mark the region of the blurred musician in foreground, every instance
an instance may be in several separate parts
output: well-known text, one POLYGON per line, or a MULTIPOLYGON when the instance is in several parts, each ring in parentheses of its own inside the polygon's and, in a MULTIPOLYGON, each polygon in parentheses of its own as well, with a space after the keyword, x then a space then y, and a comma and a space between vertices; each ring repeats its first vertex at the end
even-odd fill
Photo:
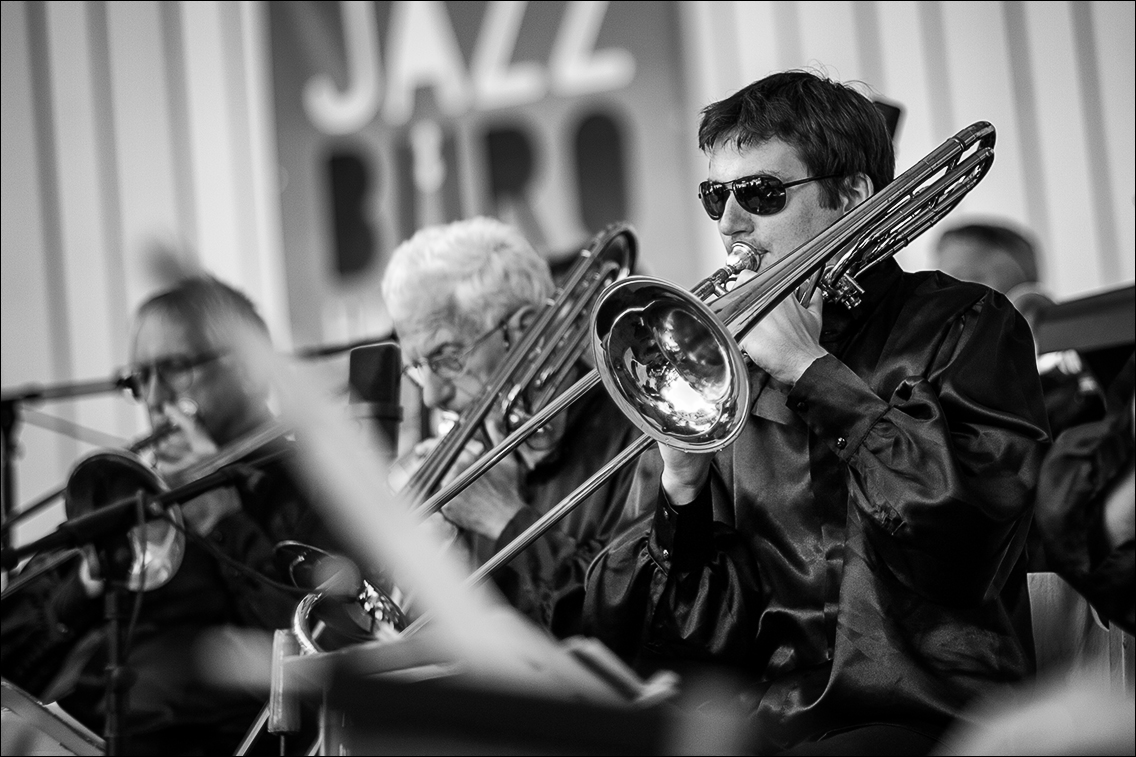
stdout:
MULTIPOLYGON (((803 306, 789 295, 740 342, 758 369, 750 377, 757 394, 741 437, 718 454, 688 454, 663 446, 640 461, 651 477, 632 491, 633 506, 654 514, 645 529, 620 536, 588 570, 585 630, 641 668, 716 665, 749 680, 757 751, 845 754, 926 753, 965 704, 982 691, 1022 678, 1028 664, 998 597, 1000 569, 1018 525, 1027 514, 1048 435, 1029 326, 1000 293, 932 272, 904 273, 892 258, 860 277, 864 299, 854 310, 823 300, 819 291, 803 306)), ((762 269, 794 251, 893 180, 894 154, 883 120, 871 102, 850 87, 803 71, 773 74, 703 109, 698 141, 709 160, 708 180, 700 186, 700 196, 727 249, 739 239, 757 248, 762 269)))
MULTIPOLYGON (((393 252, 381 288, 402 346, 406 375, 421 387, 425 405, 458 414, 476 402, 508 350, 517 343, 534 314, 555 292, 548 265, 517 230, 495 219, 480 217, 422 229, 393 252)), ((599 386, 445 506, 440 513, 460 531, 461 542, 477 565, 483 564, 626 446, 634 431, 599 386)), ((578 632, 585 569, 617 528, 632 478, 630 469, 611 479, 544 536, 494 575, 495 583, 513 606, 561 638, 578 632)), ((485 421, 484 435, 472 442, 445 481, 451 480, 491 445, 503 438, 501 411, 496 409, 485 421)), ((438 442, 433 439, 420 443, 404 468, 412 474, 438 442)))
MULTIPOLYGON (((250 465, 239 485, 212 490, 181 506, 188 534, 183 559, 169 583, 126 599, 127 608, 142 602, 124 660, 133 678, 124 719, 134 754, 192 754, 232 752, 252 723, 264 696, 215 684, 207 666, 226 664, 206 656, 220 629, 236 627, 268 630, 288 625, 299 594, 289 590, 273 559, 273 544, 286 538, 334 548, 281 461, 264 465, 250 465)), ((268 329, 247 297, 210 276, 191 277, 146 301, 136 315, 132 344, 132 379, 134 396, 145 404, 154 427, 172 421, 177 430, 158 444, 155 453, 157 472, 167 476, 208 457, 271 420, 266 382, 244 370, 229 351, 232 323, 240 322, 268 340, 268 329)), ((98 563, 84 557, 64 572, 41 580, 5 602, 3 628, 3 675, 45 701, 55 701, 100 734, 105 711, 106 632, 98 563)), ((287 445, 284 441, 251 451, 245 460, 251 463, 287 445)))

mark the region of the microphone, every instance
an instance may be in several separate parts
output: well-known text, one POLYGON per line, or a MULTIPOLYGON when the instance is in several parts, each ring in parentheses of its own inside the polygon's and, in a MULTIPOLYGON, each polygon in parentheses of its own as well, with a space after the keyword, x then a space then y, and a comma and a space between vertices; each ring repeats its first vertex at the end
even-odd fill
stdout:
POLYGON ((401 351, 397 343, 387 342, 352 348, 349 355, 349 401, 352 405, 357 419, 369 419, 373 428, 385 445, 388 462, 393 459, 397 450, 399 427, 403 414, 400 402, 401 374, 401 351))

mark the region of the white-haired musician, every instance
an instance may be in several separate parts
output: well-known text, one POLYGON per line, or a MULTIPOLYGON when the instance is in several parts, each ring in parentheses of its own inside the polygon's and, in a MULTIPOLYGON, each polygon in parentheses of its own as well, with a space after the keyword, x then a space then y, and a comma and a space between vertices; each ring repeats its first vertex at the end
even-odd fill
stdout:
MULTIPOLYGON (((382 290, 402 346, 406 375, 419 386, 427 407, 458 413, 466 412, 480 399, 510 351, 521 341, 535 314, 555 293, 549 266, 517 229, 489 217, 477 217, 422 229, 396 249, 385 272, 382 290)), ((546 427, 441 509, 442 516, 458 528, 475 564, 484 564, 594 473, 629 442, 635 429, 598 387, 555 417, 546 427)), ((584 569, 619 527, 633 470, 626 469, 600 487, 539 540, 495 573, 494 580, 511 604, 560 638, 579 632, 584 569)), ((496 402, 473 437, 444 480, 452 479, 504 435, 501 406, 496 402)), ((418 446, 404 467, 411 475, 438 444, 433 438, 418 446)), ((576 365, 564 382, 568 384, 582 373, 576 365)))

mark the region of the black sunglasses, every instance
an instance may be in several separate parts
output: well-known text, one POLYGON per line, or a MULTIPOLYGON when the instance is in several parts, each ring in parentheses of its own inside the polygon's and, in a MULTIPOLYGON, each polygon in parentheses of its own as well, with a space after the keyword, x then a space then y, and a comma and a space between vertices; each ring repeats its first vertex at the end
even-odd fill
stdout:
POLYGON ((757 215, 771 215, 780 212, 786 205, 787 188, 810 182, 839 177, 838 174, 806 178, 789 182, 783 182, 778 178, 766 175, 756 175, 744 177, 725 183, 705 181, 699 185, 699 197, 705 210, 711 219, 717 221, 722 217, 731 190, 739 205, 749 213, 757 215))

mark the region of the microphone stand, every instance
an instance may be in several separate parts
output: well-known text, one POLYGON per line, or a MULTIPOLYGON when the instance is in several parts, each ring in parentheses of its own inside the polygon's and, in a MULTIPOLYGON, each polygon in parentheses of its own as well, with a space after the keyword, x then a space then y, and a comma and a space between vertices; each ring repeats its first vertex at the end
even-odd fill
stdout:
MULTIPOLYGON (((125 755, 128 749, 129 731, 125 718, 128 705, 128 693, 135 680, 135 675, 125 662, 129 651, 123 637, 124 599, 128 592, 126 579, 130 566, 130 558, 121 554, 124 550, 123 545, 112 546, 112 539, 105 539, 100 545, 98 552, 103 574, 106 578, 104 596, 104 619, 107 632, 107 658, 105 688, 105 716, 103 733, 107 755, 125 755)), ((140 489, 135 501, 136 507, 145 495, 140 489)))
MULTIPOLYGON (((16 452, 16 432, 19 422, 19 413, 18 400, 5 397, 0 403, 0 453, 2 457, 2 466, 0 466, 0 476, 2 480, 0 487, 0 518, 6 523, 15 501, 14 468, 13 462, 16 452)), ((7 548, 10 544, 10 536, 6 530, 0 537, 0 546, 7 548)))

